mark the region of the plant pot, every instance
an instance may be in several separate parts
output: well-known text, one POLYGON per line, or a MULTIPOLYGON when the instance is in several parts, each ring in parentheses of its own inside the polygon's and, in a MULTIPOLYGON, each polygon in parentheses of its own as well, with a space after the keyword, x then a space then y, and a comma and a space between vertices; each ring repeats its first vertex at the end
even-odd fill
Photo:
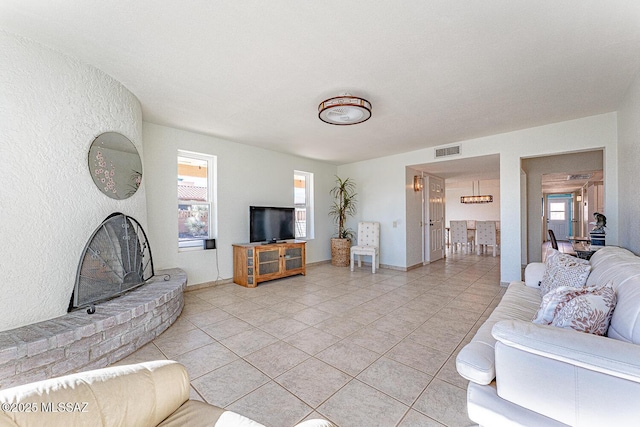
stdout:
POLYGON ((350 265, 350 255, 351 239, 345 238, 331 238, 331 264, 334 266, 345 267, 350 265))

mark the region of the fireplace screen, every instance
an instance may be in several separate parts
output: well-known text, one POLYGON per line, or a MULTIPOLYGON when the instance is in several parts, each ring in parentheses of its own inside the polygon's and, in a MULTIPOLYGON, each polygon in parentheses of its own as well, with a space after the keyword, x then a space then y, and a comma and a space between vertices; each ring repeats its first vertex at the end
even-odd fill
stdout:
POLYGON ((119 295, 142 284, 154 275, 151 251, 144 231, 139 223, 133 218, 117 212, 108 217, 94 232, 83 252, 77 274, 74 291, 70 302, 69 311, 73 309, 92 305, 119 295))

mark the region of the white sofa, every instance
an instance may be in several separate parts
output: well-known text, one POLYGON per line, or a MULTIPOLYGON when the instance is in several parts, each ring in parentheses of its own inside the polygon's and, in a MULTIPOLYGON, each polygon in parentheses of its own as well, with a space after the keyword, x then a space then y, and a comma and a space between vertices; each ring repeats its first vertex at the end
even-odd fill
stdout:
MULTIPOLYGON (((189 399, 190 381, 185 367, 177 362, 163 360, 106 368, 74 374, 6 389, 0 391, 0 427, 40 426, 91 427, 127 427, 131 426, 150 427, 265 427, 239 414, 199 401, 189 399)), ((300 423, 296 427, 336 427, 328 421, 316 419, 300 423)))
POLYGON ((532 320, 541 302, 539 287, 545 269, 543 263, 532 263, 525 269, 525 282, 512 282, 498 306, 477 332, 472 341, 461 350, 456 359, 456 367, 461 376, 469 380, 467 400, 469 418, 482 426, 640 426, 640 313, 640 259, 627 250, 616 247, 605 247, 594 254, 590 260, 591 271, 587 280, 587 286, 603 284, 612 280, 617 297, 617 302, 606 337, 550 326, 534 324, 532 320))

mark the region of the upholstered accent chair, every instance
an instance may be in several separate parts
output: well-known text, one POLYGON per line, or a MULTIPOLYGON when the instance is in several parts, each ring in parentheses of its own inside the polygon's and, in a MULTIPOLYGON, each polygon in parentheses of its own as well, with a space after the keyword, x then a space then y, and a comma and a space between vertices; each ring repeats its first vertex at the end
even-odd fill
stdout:
POLYGON ((358 240, 357 245, 351 247, 350 264, 351 271, 354 271, 354 260, 356 255, 358 258, 358 267, 362 267, 361 256, 370 256, 372 261, 372 273, 375 273, 377 268, 379 267, 380 222, 358 222, 358 240))

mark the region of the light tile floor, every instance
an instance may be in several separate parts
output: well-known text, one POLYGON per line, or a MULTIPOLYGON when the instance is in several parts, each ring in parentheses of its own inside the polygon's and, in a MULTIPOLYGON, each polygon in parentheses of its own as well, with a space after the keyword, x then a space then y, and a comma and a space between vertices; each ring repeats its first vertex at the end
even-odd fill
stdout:
POLYGON ((298 276, 260 284, 251 290, 231 283, 185 293, 185 307, 179 319, 161 336, 118 363, 123 364, 160 359, 172 359, 186 365, 192 381, 191 397, 235 411, 270 427, 287 427, 309 418, 327 418, 342 427, 359 426, 465 426, 474 424, 466 416, 466 381, 455 371, 455 357, 498 303, 505 289, 500 287, 499 256, 454 253, 440 261, 406 272, 383 269, 374 274, 364 267, 354 272, 327 264, 308 267, 306 276, 298 276))

